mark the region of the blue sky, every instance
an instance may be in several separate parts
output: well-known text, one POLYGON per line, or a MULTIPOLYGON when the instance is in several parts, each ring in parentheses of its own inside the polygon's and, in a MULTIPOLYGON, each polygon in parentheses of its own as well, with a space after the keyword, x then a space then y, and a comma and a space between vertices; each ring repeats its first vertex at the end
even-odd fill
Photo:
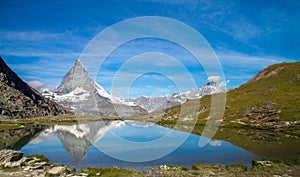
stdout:
MULTIPOLYGON (((227 88, 237 87, 251 78, 262 69, 269 65, 285 61, 290 62, 300 60, 300 10, 300 1, 294 0, 262 1, 214 1, 198 0, 193 1, 175 0, 162 1, 157 0, 97 1, 90 1, 86 2, 81 0, 67 1, 43 1, 33 0, 23 1, 9 0, 0 2, 0 54, 6 61, 20 76, 24 80, 28 82, 37 80, 51 86, 58 86, 64 76, 73 65, 91 39, 107 27, 126 19, 144 16, 161 16, 176 19, 196 29, 208 42, 216 53, 222 65, 225 77, 228 81, 227 88)), ((112 53, 107 59, 100 70, 97 81, 109 91, 111 90, 112 78, 124 62, 132 56, 147 52, 161 52, 175 57, 184 64, 196 81, 197 87, 207 83, 207 77, 201 65, 192 63, 193 57, 186 51, 171 42, 154 39, 139 39, 125 44, 112 53)), ((130 96, 170 94, 177 91, 176 86, 171 80, 162 75, 148 73, 134 82, 130 91, 130 96)), ((164 28, 163 24, 154 28, 164 28)))

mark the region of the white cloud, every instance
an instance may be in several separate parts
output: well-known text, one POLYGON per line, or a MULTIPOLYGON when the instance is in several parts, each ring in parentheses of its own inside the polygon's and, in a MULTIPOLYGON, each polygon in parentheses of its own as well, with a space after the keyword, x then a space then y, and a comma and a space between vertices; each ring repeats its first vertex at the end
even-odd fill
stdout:
POLYGON ((0 52, 2 55, 22 57, 46 57, 55 58, 53 57, 63 58, 70 57, 76 55, 78 58, 85 45, 88 41, 88 39, 79 35, 76 35, 76 32, 72 31, 67 31, 60 33, 54 33, 42 31, 0 31, 0 39, 3 43, 0 43, 0 52))
POLYGON ((65 34, 61 33, 47 33, 39 31, 0 31, 0 33, 1 39, 12 40, 17 41, 15 40, 22 41, 28 41, 45 40, 50 40, 48 39, 56 40, 60 38, 65 34))
POLYGON ((44 84, 42 82, 36 80, 28 82, 29 85, 35 88, 38 88, 44 86, 44 84))
POLYGON ((29 85, 34 88, 40 92, 42 92, 46 89, 52 91, 56 88, 53 86, 48 86, 41 82, 37 80, 33 80, 33 81, 28 82, 29 85))
POLYGON ((224 49, 226 50, 220 50, 216 52, 218 57, 223 65, 225 64, 226 65, 230 64, 233 67, 240 67, 238 68, 246 67, 251 68, 266 67, 272 64, 274 64, 282 62, 290 62, 297 61, 292 59, 281 57, 276 56, 258 55, 251 55, 237 52, 224 49))
POLYGON ((207 80, 210 82, 219 82, 221 79, 221 77, 219 76, 209 76, 207 80))

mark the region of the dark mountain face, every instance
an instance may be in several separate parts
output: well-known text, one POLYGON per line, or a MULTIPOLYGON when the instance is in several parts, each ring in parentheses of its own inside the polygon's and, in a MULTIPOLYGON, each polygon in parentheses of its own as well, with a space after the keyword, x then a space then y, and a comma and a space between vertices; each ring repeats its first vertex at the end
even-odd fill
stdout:
POLYGON ((70 92, 75 90, 77 87, 81 87, 86 90, 90 91, 94 88, 94 84, 92 80, 88 77, 88 73, 85 68, 79 60, 78 61, 77 59, 75 64, 64 77, 59 87, 58 87, 56 92, 59 94, 65 94, 70 93, 70 92))
POLYGON ((55 115, 66 114, 67 112, 63 107, 50 100, 45 98, 21 79, 20 79, 16 73, 12 71, 2 58, 0 56, 0 116, 2 117, 17 118, 34 117, 51 115, 55 115))

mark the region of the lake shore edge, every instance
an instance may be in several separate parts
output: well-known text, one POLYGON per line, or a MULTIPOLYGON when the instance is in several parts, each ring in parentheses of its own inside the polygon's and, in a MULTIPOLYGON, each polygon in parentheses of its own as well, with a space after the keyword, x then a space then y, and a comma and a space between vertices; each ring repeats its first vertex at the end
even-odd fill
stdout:
MULTIPOLYGON (((15 163, 17 161, 8 162, 10 165, 1 164, 0 176, 24 176, 28 175, 35 176, 112 176, 116 176, 116 174, 121 174, 121 176, 237 176, 235 175, 244 176, 271 176, 275 175, 282 176, 300 176, 300 158, 296 157, 287 159, 274 159, 270 158, 264 159, 252 159, 252 169, 247 169, 246 166, 239 164, 221 165, 207 164, 196 164, 191 168, 180 166, 175 166, 166 164, 146 170, 140 170, 125 168, 115 167, 99 168, 89 167, 83 170, 76 172, 74 167, 70 167, 62 164, 50 164, 48 159, 42 155, 25 157, 26 161, 22 161, 15 163), (51 169, 53 169, 53 173, 58 171, 60 173, 52 174, 51 169), (10 166, 11 163, 15 165, 10 166), (45 159, 47 159, 45 164, 45 159)), ((0 132, 20 131, 29 127, 40 128, 41 130, 45 127, 57 124, 72 124, 86 122, 104 120, 102 121, 124 120, 119 118, 80 117, 80 118, 73 116, 65 116, 58 119, 55 117, 47 117, 28 119, 1 119, 0 125, 0 132)), ((1 149, 7 148, 11 148, 3 146, 1 149)), ((140 120, 144 122, 149 120, 140 120)))
POLYGON ((227 176, 275 176, 273 175, 282 176, 295 176, 299 175, 300 163, 300 158, 289 161, 285 161, 273 159, 252 159, 252 169, 247 169, 247 166, 239 164, 222 165, 212 164, 194 164, 191 169, 183 166, 163 165, 151 168, 147 170, 138 170, 130 168, 110 167, 98 168, 90 167, 76 172, 76 168, 61 164, 50 163, 48 158, 42 155, 35 154, 37 155, 24 156, 23 152, 5 149, 0 151, 0 176, 14 176, 18 177, 25 176, 65 176, 69 177, 78 176, 84 177, 89 176, 139 176, 143 177, 158 176, 227 176))

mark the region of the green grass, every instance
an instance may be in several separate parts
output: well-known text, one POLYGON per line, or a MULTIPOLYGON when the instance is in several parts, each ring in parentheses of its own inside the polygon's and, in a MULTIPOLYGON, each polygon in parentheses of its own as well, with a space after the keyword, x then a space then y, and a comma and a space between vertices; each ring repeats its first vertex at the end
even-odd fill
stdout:
POLYGON ((120 118, 113 118, 87 117, 78 117, 71 115, 61 115, 59 116, 48 116, 44 117, 28 118, 19 119, 5 118, 0 119, 0 131, 8 131, 21 129, 25 127, 26 125, 35 124, 48 126, 52 125, 61 124, 65 125, 72 124, 82 123, 92 121, 104 120, 102 121, 111 120, 120 120, 120 118))
POLYGON ((230 119, 240 118, 244 117, 243 112, 246 108, 260 106, 267 102, 274 104, 274 108, 281 110, 280 116, 280 120, 294 121, 300 119, 300 78, 300 62, 296 62, 294 63, 283 63, 271 66, 265 69, 263 72, 275 72, 278 67, 283 69, 277 73, 267 78, 263 78, 259 80, 255 81, 248 82, 243 85, 237 89, 228 92, 227 102, 227 106, 229 106, 225 113, 225 118, 230 119))
POLYGON ((238 173, 239 172, 243 172, 248 170, 247 166, 240 164, 229 164, 231 165, 226 165, 226 170, 227 170, 238 173))
POLYGON ((49 163, 49 160, 46 156, 38 154, 33 154, 28 157, 34 159, 35 158, 40 160, 40 162, 44 162, 49 163))
MULTIPOLYGON (((227 99, 226 108, 224 116, 224 119, 228 121, 237 119, 241 118, 245 118, 245 113, 246 109, 254 107, 259 107, 267 103, 272 105, 275 109, 280 110, 280 121, 295 121, 300 120, 300 62, 293 63, 284 63, 270 66, 263 71, 267 73, 270 72, 275 72, 277 68, 284 68, 277 73, 267 78, 261 78, 260 80, 247 82, 238 88, 232 90, 227 93, 227 99)), ((207 118, 210 111, 211 100, 211 96, 206 96, 200 99, 201 104, 200 108, 207 108, 206 111, 199 114, 199 119, 207 118)))
POLYGON ((132 169, 123 168, 113 167, 110 167, 106 168, 88 168, 84 170, 81 171, 90 175, 88 176, 97 176, 97 174, 100 174, 101 177, 136 177, 143 176, 143 173, 141 171, 137 171, 132 169))

